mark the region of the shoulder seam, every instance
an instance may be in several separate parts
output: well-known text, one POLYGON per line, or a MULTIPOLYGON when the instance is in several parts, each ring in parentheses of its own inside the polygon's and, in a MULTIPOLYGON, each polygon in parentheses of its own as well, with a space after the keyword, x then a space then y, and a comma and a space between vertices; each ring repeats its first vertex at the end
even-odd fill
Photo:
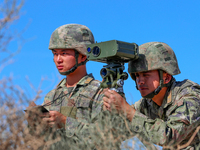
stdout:
POLYGON ((63 78, 57 85, 56 87, 58 87, 62 82, 65 78, 63 78))

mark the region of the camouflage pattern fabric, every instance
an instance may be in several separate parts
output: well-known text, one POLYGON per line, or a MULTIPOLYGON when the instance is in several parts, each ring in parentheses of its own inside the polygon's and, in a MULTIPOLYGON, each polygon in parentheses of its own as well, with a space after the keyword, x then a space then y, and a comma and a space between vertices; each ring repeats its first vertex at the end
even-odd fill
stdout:
MULTIPOLYGON (((133 107, 137 110, 133 119, 130 125, 130 130, 137 133, 142 134, 146 137, 152 142, 158 145, 160 145, 167 149, 177 149, 177 145, 182 145, 187 143, 197 127, 200 125, 200 86, 197 84, 189 80, 185 80, 181 82, 177 82, 173 79, 174 80, 171 87, 166 94, 165 98, 161 106, 159 106, 154 102, 152 100, 143 98, 139 101, 135 103, 133 107)), ((186 149, 194 148, 200 141, 199 136, 198 138, 197 134, 190 144, 186 149)))
POLYGON ((125 116, 121 115, 116 112, 111 112, 107 110, 101 112, 98 117, 98 120, 96 121, 94 126, 90 126, 89 130, 88 134, 89 133, 88 137, 91 139, 87 141, 83 141, 87 144, 87 146, 88 149, 107 150, 119 150, 121 146, 122 141, 126 140, 130 132, 127 129, 127 121, 125 116))
POLYGON ((177 59, 175 54, 171 47, 165 43, 161 42, 149 42, 139 46, 139 58, 136 60, 130 61, 128 65, 128 71, 133 80, 135 80, 135 76, 134 73, 139 72, 154 70, 162 70, 166 72, 171 75, 175 75, 180 74, 180 68, 179 70, 177 59))
MULTIPOLYGON (((102 110, 102 106, 103 102, 102 100, 103 96, 102 91, 100 88, 99 90, 100 82, 95 80, 94 79, 91 73, 81 79, 77 84, 72 90, 70 93, 69 88, 65 87, 66 79, 62 80, 57 87, 57 88, 49 92, 45 97, 44 102, 45 108, 51 111, 57 111, 68 117, 67 118, 65 128, 62 133, 64 132, 63 136, 65 136, 62 140, 71 138, 75 141, 79 141, 83 136, 87 142, 88 128, 95 122, 98 115, 102 110)), ((65 145, 66 146, 65 142, 60 142, 60 143, 65 145)), ((67 146, 70 147, 70 145, 67 146)))
POLYGON ((78 51, 80 53, 84 55, 88 54, 87 53, 87 49, 86 45, 94 43, 94 37, 90 29, 87 27, 83 25, 77 24, 67 24, 57 28, 52 34, 50 39, 49 48, 50 50, 57 49, 74 49, 78 51))

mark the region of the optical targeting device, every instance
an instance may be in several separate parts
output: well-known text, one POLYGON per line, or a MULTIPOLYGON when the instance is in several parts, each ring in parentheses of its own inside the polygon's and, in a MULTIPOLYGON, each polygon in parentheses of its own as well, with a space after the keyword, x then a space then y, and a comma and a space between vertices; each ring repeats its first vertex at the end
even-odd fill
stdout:
POLYGON ((87 56, 88 60, 96 61, 99 62, 106 63, 108 64, 102 67, 105 67, 101 69, 100 74, 103 79, 103 81, 101 84, 101 88, 109 88, 118 92, 119 93, 123 93, 123 89, 124 79, 125 81, 128 77, 128 73, 122 71, 125 69, 124 64, 125 63, 131 61, 129 60, 134 60, 138 59, 139 55, 138 45, 135 43, 130 43, 114 40, 103 42, 92 44, 87 45, 87 56))

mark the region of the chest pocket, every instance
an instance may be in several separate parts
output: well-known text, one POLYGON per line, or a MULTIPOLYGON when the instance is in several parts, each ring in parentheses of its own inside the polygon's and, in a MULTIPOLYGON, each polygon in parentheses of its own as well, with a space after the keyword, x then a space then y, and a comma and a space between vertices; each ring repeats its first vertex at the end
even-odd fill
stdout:
POLYGON ((70 117, 76 119, 77 108, 73 106, 61 106, 61 111, 60 112, 64 115, 68 117, 70 117))
POLYGON ((76 118, 81 121, 85 122, 89 122, 91 115, 90 117, 91 111, 91 109, 92 97, 89 96, 90 92, 91 91, 85 91, 80 93, 76 103, 77 111, 76 118))

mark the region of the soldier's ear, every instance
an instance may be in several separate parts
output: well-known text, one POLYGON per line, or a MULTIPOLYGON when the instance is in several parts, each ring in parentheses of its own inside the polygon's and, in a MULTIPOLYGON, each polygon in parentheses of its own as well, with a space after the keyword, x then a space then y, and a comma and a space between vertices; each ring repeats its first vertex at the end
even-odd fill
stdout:
POLYGON ((172 78, 172 75, 169 74, 165 72, 163 72, 163 78, 164 84, 166 84, 170 82, 172 78))
POLYGON ((87 58, 87 56, 86 55, 82 55, 81 57, 81 61, 84 62, 87 58))

